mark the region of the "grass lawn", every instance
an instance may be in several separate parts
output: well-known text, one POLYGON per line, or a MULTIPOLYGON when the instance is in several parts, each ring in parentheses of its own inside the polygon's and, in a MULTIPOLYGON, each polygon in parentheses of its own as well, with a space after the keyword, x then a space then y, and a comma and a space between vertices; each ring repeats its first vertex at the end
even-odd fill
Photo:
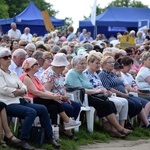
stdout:
MULTIPOLYGON (((95 122, 94 128, 94 132, 92 133, 88 132, 86 128, 86 124, 84 122, 80 128, 80 131, 77 133, 74 134, 79 138, 79 141, 76 142, 72 140, 69 140, 64 136, 60 134, 60 138, 61 142, 60 141, 61 146, 60 150, 78 150, 79 146, 84 145, 98 143, 106 143, 110 141, 110 140, 114 140, 115 138, 110 137, 108 133, 108 131, 104 130, 99 124, 99 122, 95 122)), ((150 129, 146 129, 138 127, 136 123, 134 123, 134 132, 129 136, 124 139, 125 140, 131 140, 146 139, 150 139, 150 129)), ((54 150, 52 146, 47 144, 45 144, 40 147, 34 145, 37 149, 54 150)), ((7 150, 16 150, 12 148, 8 148, 10 149, 4 149, 7 150)), ((0 146, 0 150, 2 149, 0 146)))

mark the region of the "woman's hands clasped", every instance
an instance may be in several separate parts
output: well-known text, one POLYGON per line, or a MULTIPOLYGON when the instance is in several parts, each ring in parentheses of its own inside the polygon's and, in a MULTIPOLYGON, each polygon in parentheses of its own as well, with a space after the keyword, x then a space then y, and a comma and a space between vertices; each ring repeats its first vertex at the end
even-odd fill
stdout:
POLYGON ((22 88, 23 89, 16 89, 16 91, 12 92, 16 98, 18 96, 22 96, 22 97, 26 94, 26 90, 22 88))

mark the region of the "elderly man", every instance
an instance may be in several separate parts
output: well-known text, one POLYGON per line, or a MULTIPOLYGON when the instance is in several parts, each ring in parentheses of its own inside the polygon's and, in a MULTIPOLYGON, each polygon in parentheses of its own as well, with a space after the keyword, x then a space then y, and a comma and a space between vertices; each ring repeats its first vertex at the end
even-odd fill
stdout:
POLYGON ((11 63, 9 67, 9 68, 11 71, 15 71, 19 77, 21 76, 24 71, 23 70, 21 66, 22 66, 22 64, 26 57, 26 51, 23 49, 18 49, 14 51, 12 55, 12 58, 11 63))
POLYGON ((22 32, 18 29, 17 28, 16 23, 11 23, 11 28, 8 32, 8 36, 12 39, 20 39, 21 33, 22 32))
POLYGON ((21 40, 25 40, 29 42, 32 42, 32 38, 33 38, 32 34, 30 32, 30 28, 28 27, 27 26, 24 30, 24 34, 22 34, 20 38, 21 40))
POLYGON ((25 49, 27 53, 26 58, 32 57, 32 55, 36 50, 36 46, 32 43, 28 43, 25 47, 25 49))
POLYGON ((82 33, 81 32, 78 38, 78 39, 81 43, 82 40, 83 42, 86 37, 87 30, 85 28, 84 30, 83 28, 82 33))

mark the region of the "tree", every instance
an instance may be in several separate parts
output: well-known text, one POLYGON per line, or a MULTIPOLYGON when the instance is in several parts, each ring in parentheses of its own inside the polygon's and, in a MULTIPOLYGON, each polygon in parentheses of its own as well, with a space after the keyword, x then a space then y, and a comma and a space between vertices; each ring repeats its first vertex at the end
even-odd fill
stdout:
MULTIPOLYGON (((20 1, 16 0, 4 0, 5 4, 8 6, 8 10, 9 16, 10 18, 15 16, 16 15, 17 15, 23 11, 28 5, 30 1, 31 0, 18 0, 20 1)), ((48 10, 49 14, 54 17, 58 12, 59 11, 55 11, 52 7, 54 6, 49 3, 45 2, 45 0, 32 0, 35 4, 41 11, 44 10, 48 10)))
POLYGON ((145 5, 141 3, 143 2, 140 1, 132 0, 133 1, 129 0, 116 0, 110 3, 109 4, 107 8, 110 7, 114 6, 119 7, 131 7, 144 8, 149 8, 145 5))
POLYGON ((1 0, 0 3, 0 19, 7 18, 9 18, 8 10, 8 6, 5 4, 4 0, 1 0))
POLYGON ((65 17, 67 18, 63 19, 65 20, 65 25, 62 27, 56 27, 56 29, 61 30, 59 31, 63 32, 67 33, 67 29, 71 24, 72 26, 73 22, 72 18, 65 17))
MULTIPOLYGON (((148 8, 148 6, 143 4, 142 3, 141 1, 131 0, 116 0, 112 1, 111 3, 109 3, 107 7, 103 8, 100 7, 100 5, 97 6, 96 11, 96 15, 98 15, 102 13, 107 9, 110 7, 114 7, 112 6, 119 7, 129 7, 144 8, 148 8)), ((91 15, 91 13, 89 17, 84 16, 85 19, 89 18, 91 15)))

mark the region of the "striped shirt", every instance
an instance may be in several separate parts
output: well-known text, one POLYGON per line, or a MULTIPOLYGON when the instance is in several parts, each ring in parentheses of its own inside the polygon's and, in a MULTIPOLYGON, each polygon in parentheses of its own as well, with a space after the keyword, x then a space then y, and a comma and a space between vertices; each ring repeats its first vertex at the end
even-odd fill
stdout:
POLYGON ((99 76, 104 87, 108 90, 110 90, 112 88, 121 92, 126 93, 125 91, 125 87, 123 83, 117 76, 115 73, 106 71, 107 70, 102 70, 99 74, 99 76))

